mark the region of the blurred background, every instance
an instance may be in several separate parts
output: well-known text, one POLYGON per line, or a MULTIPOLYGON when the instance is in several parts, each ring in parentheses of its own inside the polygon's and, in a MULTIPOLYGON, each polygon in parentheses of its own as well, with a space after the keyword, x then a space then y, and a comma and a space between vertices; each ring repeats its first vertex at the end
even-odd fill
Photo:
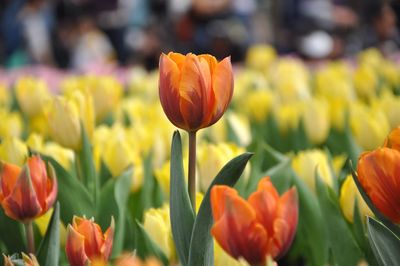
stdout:
POLYGON ((0 64, 5 68, 10 68, 34 64, 42 64, 62 68, 84 69, 93 65, 112 64, 123 66, 142 65, 149 69, 157 68, 160 53, 169 51, 203 53, 210 53, 219 58, 231 55, 234 62, 241 62, 250 46, 257 43, 267 43, 275 47, 280 55, 295 54, 306 60, 332 59, 354 55, 361 50, 370 47, 377 47, 385 54, 395 53, 398 49, 400 39, 398 34, 400 1, 363 0, 119 0, 0 0, 0 64))

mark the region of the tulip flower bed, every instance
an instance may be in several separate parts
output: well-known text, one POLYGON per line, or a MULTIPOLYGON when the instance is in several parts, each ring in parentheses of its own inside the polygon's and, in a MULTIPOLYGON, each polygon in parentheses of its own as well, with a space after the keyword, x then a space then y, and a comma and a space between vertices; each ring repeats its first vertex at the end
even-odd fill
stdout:
POLYGON ((3 265, 118 265, 344 265, 397 265, 400 260, 400 123, 400 67, 394 59, 386 59, 377 50, 371 49, 361 52, 354 59, 328 62, 314 67, 292 57, 277 57, 272 47, 256 46, 250 49, 244 65, 232 66, 229 57, 218 61, 211 55, 161 54, 159 71, 148 73, 138 68, 105 74, 84 74, 52 72, 51 81, 34 70, 30 72, 3 72, 0 76, 0 160, 0 251, 3 265))

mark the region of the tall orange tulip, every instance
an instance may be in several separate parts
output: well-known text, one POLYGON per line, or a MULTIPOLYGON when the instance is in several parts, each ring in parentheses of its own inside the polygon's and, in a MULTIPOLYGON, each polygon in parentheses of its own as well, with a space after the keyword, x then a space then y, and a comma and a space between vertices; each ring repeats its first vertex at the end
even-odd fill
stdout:
POLYGON ((367 152, 361 155, 358 162, 357 171, 359 181, 364 190, 370 198, 372 202, 380 212, 395 223, 400 224, 400 142, 400 129, 395 129, 389 136, 385 144, 388 147, 379 148, 371 152, 367 152))
POLYGON ((161 54, 159 65, 160 70, 159 83, 159 95, 162 106, 169 120, 176 126, 189 132, 194 132, 199 129, 207 127, 217 122, 221 117, 227 108, 233 94, 233 75, 230 57, 228 57, 219 62, 212 55, 201 55, 197 56, 191 53, 184 55, 172 52, 167 55, 161 54))
POLYGON ((214 186, 211 192, 211 202, 213 218, 215 222, 210 232, 223 249, 229 254, 236 259, 242 257, 252 265, 264 265, 268 255, 277 260, 286 253, 290 246, 295 235, 298 219, 298 205, 297 192, 296 188, 292 188, 286 192, 280 197, 278 193, 268 177, 264 177, 260 182, 257 191, 253 192, 247 201, 242 198, 238 195, 237 191, 227 186, 214 186))
POLYGON ((66 244, 66 255, 71 266, 84 266, 93 261, 99 262, 100 261, 107 262, 112 250, 114 231, 114 219, 112 218, 110 226, 104 234, 103 234, 99 225, 92 220, 74 216, 72 225, 68 225, 68 230, 66 244))
POLYGON ((54 204, 57 194, 57 182, 54 170, 50 164, 46 170, 46 165, 38 155, 28 158, 26 165, 22 169, 15 165, 7 163, 2 163, 0 171, 0 203, 4 210, 6 215, 13 219, 24 222, 28 222, 44 214, 54 204))

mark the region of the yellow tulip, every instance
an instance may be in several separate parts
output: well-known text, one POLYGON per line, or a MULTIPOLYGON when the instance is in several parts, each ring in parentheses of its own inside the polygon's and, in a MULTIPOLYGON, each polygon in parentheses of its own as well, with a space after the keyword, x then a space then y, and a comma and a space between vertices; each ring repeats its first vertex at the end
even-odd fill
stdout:
POLYGON ((43 149, 44 143, 42 135, 35 133, 31 133, 28 137, 26 141, 26 145, 32 150, 35 152, 41 152, 43 149))
POLYGON ((372 150, 383 144, 386 137, 390 130, 390 126, 388 121, 383 111, 374 107, 370 107, 360 103, 351 105, 350 116, 350 124, 353 135, 358 145, 360 145, 363 149, 368 150, 372 150))
POLYGON ((374 101, 374 103, 376 107, 384 112, 387 118, 390 125, 390 128, 393 129, 399 126, 400 126, 400 96, 394 95, 390 90, 387 90, 383 91, 379 98, 374 101))
POLYGON ((327 138, 329 133, 330 128, 329 111, 328 106, 326 101, 321 99, 313 98, 312 100, 305 102, 302 116, 306 135, 310 141, 314 144, 320 144, 324 142, 327 138))
POLYGON ((236 260, 224 251, 220 246, 217 241, 214 240, 214 265, 217 266, 227 266, 225 265, 234 266, 249 266, 249 265, 244 259, 236 260))
MULTIPOLYGON (((210 185, 212 181, 225 164, 232 159, 240 154, 244 152, 244 149, 237 146, 236 145, 223 142, 216 144, 204 143, 200 143, 198 150, 198 167, 200 187, 202 191, 206 191, 210 185)), ((247 165, 245 172, 245 177, 249 172, 249 168, 247 165)))
POLYGON ((24 142, 14 137, 10 137, 12 138, 7 138, 2 141, 0 145, 0 159, 8 163, 14 164, 20 166, 24 165, 25 162, 28 155, 28 149, 24 142))
POLYGON ((252 139, 250 124, 246 116, 239 114, 240 113, 228 112, 226 116, 230 128, 233 132, 236 138, 238 145, 243 146, 247 146, 251 143, 252 139))
POLYGON ((81 145, 81 125, 78 108, 73 103, 62 97, 56 97, 53 101, 47 115, 49 126, 49 132, 51 137, 57 142, 66 147, 76 150, 80 149, 81 145))
POLYGON ((91 136, 94 128, 94 114, 93 103, 91 97, 76 90, 69 98, 59 96, 55 98, 47 111, 47 116, 50 136, 57 142, 63 146, 75 150, 81 149, 81 122, 84 127, 89 137, 91 136))
POLYGON ((243 108, 243 111, 250 119, 260 123, 264 122, 268 117, 272 109, 274 101, 275 96, 273 92, 269 90, 253 90, 243 97, 240 103, 241 108, 243 108))
POLYGON ((47 118, 44 112, 43 112, 39 114, 31 117, 29 121, 29 126, 30 132, 36 132, 44 136, 47 136, 48 134, 48 123, 47 118))
POLYGON ((272 63, 277 58, 277 54, 275 50, 272 46, 259 44, 260 45, 255 45, 249 48, 247 52, 246 59, 246 65, 250 68, 252 68, 259 71, 266 72, 272 63))
POLYGON ((379 67, 380 72, 386 84, 392 87, 396 87, 399 86, 400 82, 400 70, 398 66, 394 63, 390 61, 386 60, 383 60, 385 61, 381 63, 379 67))
POLYGON ((384 59, 382 54, 378 49, 374 48, 370 48, 363 51, 358 54, 358 62, 361 64, 365 64, 374 69, 375 70, 379 69, 381 66, 382 62, 384 59))
POLYGON ((303 106, 300 102, 297 102, 297 103, 281 105, 275 107, 274 111, 274 115, 276 120, 278 124, 279 129, 281 133, 285 134, 290 130, 296 129, 299 125, 300 120, 303 106))
POLYGON ((269 83, 265 75, 257 71, 246 68, 240 70, 235 77, 235 92, 233 96, 233 102, 239 102, 239 105, 243 100, 251 91, 256 90, 263 90, 270 89, 269 83))
POLYGON ((324 151, 316 149, 311 150, 307 150, 299 152, 292 160, 292 167, 295 172, 305 183, 311 191, 315 191, 315 174, 317 170, 320 177, 323 182, 332 187, 333 185, 334 178, 329 165, 328 157, 324 151))
POLYGON ((366 215, 373 216, 373 213, 365 202, 357 188, 351 175, 348 175, 345 180, 340 190, 340 205, 342 210, 345 217, 349 222, 353 223, 354 217, 353 218, 354 211, 354 207, 357 199, 358 206, 363 222, 366 215))
POLYGON ((302 62, 295 59, 285 58, 279 60, 276 65, 272 68, 270 73, 271 81, 273 87, 277 92, 280 99, 282 103, 291 103, 300 100, 310 99, 311 95, 309 83, 309 74, 308 70, 302 62))
POLYGON ((11 104, 11 93, 10 89, 7 88, 6 84, 0 82, 0 108, 2 108, 9 107, 11 104))
POLYGON ((369 65, 365 64, 357 66, 359 67, 354 71, 354 83, 358 96, 363 99, 370 100, 376 96, 376 92, 378 87, 378 82, 379 82, 377 74, 369 65))
POLYGON ((104 143, 102 159, 103 157, 104 162, 111 172, 114 178, 118 176, 131 165, 133 166, 133 171, 131 189, 135 191, 140 188, 143 182, 143 178, 144 172, 142 159, 140 155, 133 145, 130 145, 124 129, 121 125, 116 124, 111 130, 110 138, 104 143))
POLYGON ((0 137, 4 138, 13 137, 20 137, 22 133, 23 129, 23 122, 20 113, 14 112, 9 112, 4 109, 0 109, 0 137))
POLYGON ((154 242, 158 244, 158 245, 171 262, 176 259, 176 253, 172 235, 169 214, 169 205, 165 205, 161 208, 156 209, 152 208, 147 210, 144 215, 144 222, 143 224, 144 228, 154 242))
POLYGON ((43 109, 45 102, 50 99, 50 94, 47 87, 46 83, 42 80, 33 78, 28 76, 29 77, 24 77, 17 80, 15 87, 16 98, 17 98, 19 105, 23 112, 30 117, 35 116, 41 113, 43 109))

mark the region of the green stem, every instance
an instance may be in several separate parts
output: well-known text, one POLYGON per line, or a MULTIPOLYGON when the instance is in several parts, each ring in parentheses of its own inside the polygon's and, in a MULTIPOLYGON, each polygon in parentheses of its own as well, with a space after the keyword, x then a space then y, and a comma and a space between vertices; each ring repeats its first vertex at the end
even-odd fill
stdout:
POLYGON ((32 221, 30 221, 24 224, 25 228, 26 235, 27 241, 27 243, 28 253, 36 254, 35 253, 34 234, 33 229, 33 225, 32 221))
POLYGON ((196 207, 196 132, 189 132, 189 151, 188 172, 188 189, 189 195, 193 210, 195 213, 196 207))

